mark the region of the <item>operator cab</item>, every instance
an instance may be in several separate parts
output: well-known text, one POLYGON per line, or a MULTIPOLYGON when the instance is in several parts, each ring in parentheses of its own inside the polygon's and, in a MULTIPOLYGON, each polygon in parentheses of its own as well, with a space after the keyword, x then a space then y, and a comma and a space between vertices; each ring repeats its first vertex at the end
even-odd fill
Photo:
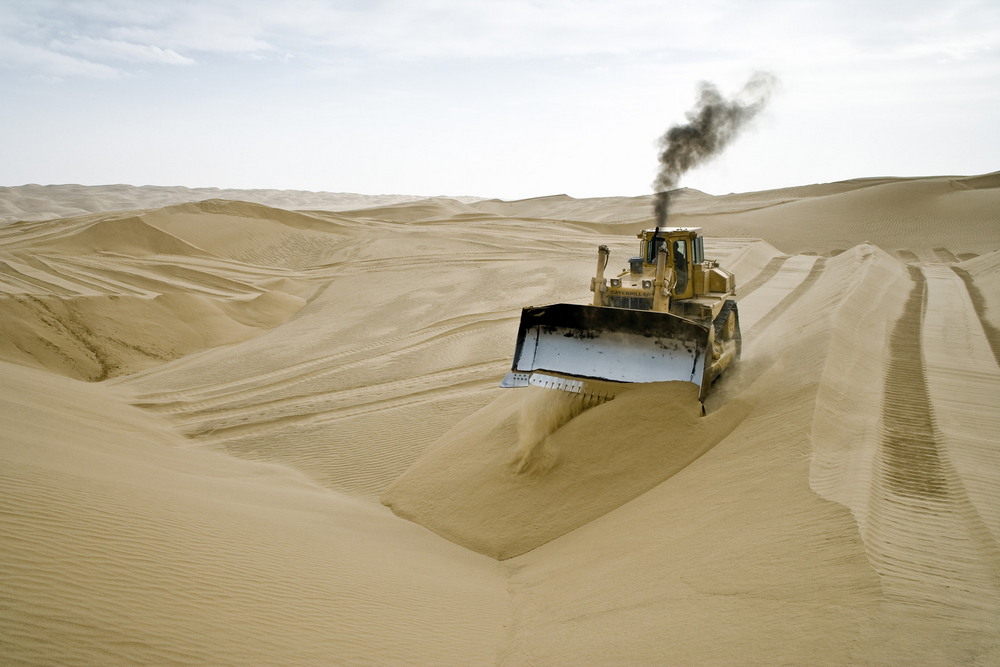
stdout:
POLYGON ((675 271, 676 283, 673 291, 676 298, 685 298, 693 296, 694 288, 692 278, 695 264, 701 264, 704 260, 704 246, 700 228, 665 227, 644 230, 637 235, 642 239, 640 249, 644 265, 655 267, 658 249, 665 243, 667 250, 667 264, 675 271))

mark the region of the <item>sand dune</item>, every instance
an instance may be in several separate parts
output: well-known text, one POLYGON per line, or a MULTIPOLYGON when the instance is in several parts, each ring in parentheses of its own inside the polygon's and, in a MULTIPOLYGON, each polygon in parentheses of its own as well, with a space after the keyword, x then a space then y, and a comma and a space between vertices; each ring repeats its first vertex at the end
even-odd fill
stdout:
POLYGON ((745 346, 743 360, 700 408, 687 384, 634 385, 599 405, 537 387, 506 391, 496 385, 509 366, 521 305, 586 300, 596 245, 609 244, 614 268, 633 253, 634 233, 651 223, 650 198, 369 201, 370 206, 281 205, 209 194, 206 201, 141 202, 133 190, 28 185, 5 210, 25 219, 0 226, 0 412, 4 423, 0 525, 0 646, 7 661, 35 663, 485 664, 996 664, 1000 651, 1000 177, 990 175, 917 179, 876 178, 716 197, 688 190, 674 198, 672 223, 703 226, 708 255, 736 273, 745 346), (40 221, 58 209, 76 217, 40 221))
POLYGON ((432 536, 372 505, 318 486, 286 467, 245 461, 188 447, 166 422, 126 404, 110 390, 3 363, 5 428, 0 551, 4 565, 4 661, 45 663, 311 663, 383 661, 441 663, 458 655, 475 662, 489 661, 502 637, 507 604, 503 579, 496 564, 432 536))
MULTIPOLYGON (((129 209, 153 209, 188 202, 195 202, 211 199, 246 201, 284 209, 348 210, 415 200, 420 197, 404 195, 366 195, 362 194, 266 189, 235 189, 116 185, 98 186, 68 185, 31 185, 0 188, 0 222, 19 220, 42 220, 129 209)), ((462 200, 475 201, 477 197, 461 197, 462 200)))
MULTIPOLYGON (((318 232, 278 223, 304 216, 251 205, 202 203, 144 213, 79 218, 46 227, 33 223, 4 227, 5 252, 0 269, 0 283, 4 288, 0 326, 0 358, 40 366, 79 379, 101 380, 158 364, 204 349, 246 340, 285 321, 305 305, 307 297, 320 286, 280 263, 288 255, 311 257, 338 244, 332 231, 318 232), (249 263, 256 250, 273 259, 269 265, 249 263), (264 221, 259 215, 272 212, 276 215, 264 221), (191 219, 201 213, 200 225, 191 219), (308 250, 295 255, 297 246, 308 250)), ((316 221, 323 229, 336 230, 330 222, 316 221)))

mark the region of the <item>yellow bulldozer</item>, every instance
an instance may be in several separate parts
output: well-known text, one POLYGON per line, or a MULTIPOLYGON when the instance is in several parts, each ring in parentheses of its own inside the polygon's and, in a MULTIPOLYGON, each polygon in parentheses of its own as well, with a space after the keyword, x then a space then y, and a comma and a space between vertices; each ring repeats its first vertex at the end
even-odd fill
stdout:
POLYGON ((502 388, 533 385, 592 395, 606 399, 614 395, 614 383, 638 383, 676 381, 692 382, 699 388, 699 399, 704 400, 714 381, 740 358, 741 340, 733 274, 720 268, 716 262, 704 258, 704 241, 700 228, 659 227, 639 232, 639 254, 629 259, 627 268, 610 280, 604 277, 611 251, 603 245, 598 248, 597 270, 590 287, 594 294, 592 306, 563 303, 522 308, 512 368, 501 383, 502 388))

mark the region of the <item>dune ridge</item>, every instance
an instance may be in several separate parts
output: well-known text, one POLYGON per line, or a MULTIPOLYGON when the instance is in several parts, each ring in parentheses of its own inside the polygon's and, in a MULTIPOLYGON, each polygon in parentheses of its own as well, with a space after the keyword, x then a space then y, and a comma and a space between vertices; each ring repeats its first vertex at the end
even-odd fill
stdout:
POLYGON ((574 199, 563 195, 511 202, 441 198, 332 207, 267 203, 219 196, 144 205, 130 189, 28 188, 16 204, 24 220, 0 225, 0 509, 0 651, 10 662, 53 663, 780 664, 994 664, 1000 660, 1000 417, 1000 184, 996 174, 909 179, 875 178, 716 197, 691 190, 677 194, 672 222, 704 227, 707 255, 735 273, 745 347, 743 361, 708 397, 705 417, 683 384, 633 386, 596 405, 542 389, 504 390, 496 385, 509 366, 521 306, 562 301, 585 303, 597 245, 609 245, 615 269, 634 253, 635 233, 650 222, 649 198, 574 199), (65 219, 41 220, 67 204, 63 196, 83 197, 65 219))
MULTIPOLYGON (((153 366, 200 350, 245 340, 280 324, 297 312, 317 286, 285 267, 247 264, 226 256, 241 257, 240 245, 251 241, 280 255, 280 248, 308 244, 297 228, 290 231, 272 221, 262 223, 268 234, 254 234, 253 222, 268 217, 270 209, 233 202, 202 211, 202 215, 221 213, 228 227, 211 215, 208 224, 186 226, 185 209, 71 220, 52 232, 39 233, 37 225, 30 223, 6 228, 5 253, 0 269, 4 297, 0 302, 0 358, 37 365, 80 379, 101 380, 153 366), (174 224, 163 224, 164 216, 174 224)), ((298 215, 287 212, 277 220, 298 215)), ((331 228, 325 220, 316 224, 331 228)))
MULTIPOLYGON (((29 184, 15 187, 0 187, 0 223, 15 220, 45 220, 118 210, 153 209, 189 202, 208 200, 231 200, 252 202, 283 209, 348 210, 421 199, 411 195, 369 195, 363 194, 270 189, 194 188, 179 186, 135 186, 123 184, 96 186, 88 186, 75 184, 51 185, 29 184)), ((476 197, 459 197, 460 200, 476 200, 476 197)))

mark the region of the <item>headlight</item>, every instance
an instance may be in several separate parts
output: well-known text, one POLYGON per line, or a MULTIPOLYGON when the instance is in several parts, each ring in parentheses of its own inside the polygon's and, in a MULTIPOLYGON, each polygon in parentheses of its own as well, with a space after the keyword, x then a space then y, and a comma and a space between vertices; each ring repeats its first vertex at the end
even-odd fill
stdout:
POLYGON ((617 278, 612 278, 610 281, 611 286, 614 287, 620 287, 621 283, 621 280, 617 278))
POLYGON ((649 280, 643 280, 642 283, 642 287, 645 289, 650 289, 652 286, 652 282, 649 280))

